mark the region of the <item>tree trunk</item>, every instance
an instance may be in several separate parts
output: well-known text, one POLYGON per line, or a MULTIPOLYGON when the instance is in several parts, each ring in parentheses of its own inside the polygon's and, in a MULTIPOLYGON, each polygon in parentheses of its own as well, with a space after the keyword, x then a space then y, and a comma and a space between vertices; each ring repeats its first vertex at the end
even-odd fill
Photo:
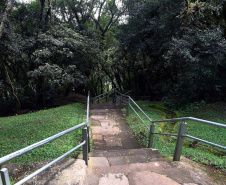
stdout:
POLYGON ((8 0, 8 3, 5 11, 2 17, 2 21, 0 27, 0 40, 1 38, 5 28, 6 22, 9 20, 7 20, 10 13, 12 9, 14 4, 14 0, 8 0))
MULTIPOLYGON (((224 20, 226 23, 226 2, 224 2, 223 7, 223 12, 224 20)), ((226 37, 226 29, 225 27, 224 37, 226 37)))
POLYGON ((64 95, 65 97, 68 96, 71 90, 71 85, 68 85, 66 88, 64 95))
POLYGON ((128 66, 127 70, 128 74, 128 79, 129 91, 131 88, 131 79, 130 70, 128 66))
POLYGON ((104 80, 100 79, 101 85, 101 94, 103 94, 103 81, 104 80))
POLYGON ((40 108, 44 108, 45 104, 45 99, 44 86, 43 88, 44 82, 44 77, 39 77, 37 81, 37 91, 36 89, 37 93, 37 107, 40 108))
POLYGON ((16 92, 14 85, 11 79, 6 66, 4 66, 4 71, 6 78, 6 83, 9 84, 10 87, 13 95, 15 97, 16 103, 16 112, 18 112, 21 108, 21 104, 16 92))
POLYGON ((40 16, 39 20, 40 18, 39 23, 39 28, 42 28, 42 25, 43 15, 45 4, 45 0, 40 0, 41 4, 41 9, 40 16))

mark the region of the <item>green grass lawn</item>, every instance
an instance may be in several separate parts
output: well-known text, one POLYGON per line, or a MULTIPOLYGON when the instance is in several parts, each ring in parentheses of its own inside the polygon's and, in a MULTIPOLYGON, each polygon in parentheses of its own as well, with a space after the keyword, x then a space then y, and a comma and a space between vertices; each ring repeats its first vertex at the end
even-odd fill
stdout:
MULTIPOLYGON (((226 155, 225 151, 215 147, 198 142, 196 145, 192 145, 193 140, 186 138, 185 143, 183 147, 182 155, 195 161, 208 165, 223 169, 226 172, 226 155)), ((217 104, 213 105, 209 105, 191 106, 184 110, 177 111, 174 115, 180 117, 195 117, 221 123, 226 125, 226 107, 221 104, 217 104)), ((188 121, 187 129, 186 133, 193 136, 216 143, 221 145, 226 146, 226 129, 220 128, 205 124, 191 121, 188 121)), ((142 146, 147 147, 148 143, 149 132, 143 124, 130 108, 130 114, 128 118, 127 116, 127 121, 131 127, 136 137, 142 145, 142 146)), ((152 120, 156 120, 169 118, 173 114, 171 114, 163 108, 161 104, 158 104, 161 106, 155 106, 155 103, 144 101, 139 101, 137 102, 152 120)), ((157 148, 160 152, 172 157, 174 153, 176 137, 154 135, 154 148, 157 148)), ((173 133, 177 133, 178 131, 179 122, 175 124, 171 123, 156 123, 155 131, 158 132, 173 133)), ((150 128, 150 123, 141 113, 138 109, 136 109, 143 119, 148 125, 150 128)))
MULTIPOLYGON (((70 128, 76 125, 85 121, 84 105, 79 103, 76 103, 56 108, 46 110, 42 110, 37 112, 21 115, 0 118, 0 133, 1 137, 0 144, 0 157, 2 157, 39 141, 58 133, 70 128)), ((81 129, 79 129, 53 141, 22 156, 14 159, 9 162, 11 163, 24 164, 32 162, 36 162, 45 160, 50 159, 54 159, 73 148, 81 141, 81 129)), ((70 155, 72 156, 77 154, 75 153, 70 155)))

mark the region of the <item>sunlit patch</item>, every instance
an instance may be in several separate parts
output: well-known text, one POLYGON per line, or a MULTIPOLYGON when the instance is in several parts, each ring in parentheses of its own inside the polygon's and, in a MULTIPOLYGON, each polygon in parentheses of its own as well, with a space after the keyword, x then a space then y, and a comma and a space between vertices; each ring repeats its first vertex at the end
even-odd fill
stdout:
POLYGON ((159 166, 159 165, 156 161, 154 164, 155 166, 159 166))

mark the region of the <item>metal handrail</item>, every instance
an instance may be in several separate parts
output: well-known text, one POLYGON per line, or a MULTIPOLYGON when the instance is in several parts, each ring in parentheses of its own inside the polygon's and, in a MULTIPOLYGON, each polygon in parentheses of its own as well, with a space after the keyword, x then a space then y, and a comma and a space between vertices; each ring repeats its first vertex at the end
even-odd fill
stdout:
POLYGON ((87 111, 86 120, 88 127, 89 125, 89 119, 90 105, 90 91, 88 92, 87 105, 87 111))
POLYGON ((116 90, 117 93, 121 95, 120 96, 126 97, 129 98, 129 95, 125 95, 127 94, 131 92, 132 91, 129 91, 124 94, 123 94, 116 90))
MULTIPOLYGON (((127 102, 123 100, 121 100, 122 102, 127 104, 129 102, 127 102)), ((116 99, 120 100, 120 97, 116 97, 116 99)))
POLYGON ((129 105, 135 113, 146 127, 149 131, 150 131, 149 127, 147 125, 139 115, 131 105, 129 105))
MULTIPOLYGON (((173 160, 175 161, 179 161, 180 160, 181 152, 182 152, 183 138, 186 137, 192 139, 214 146, 225 150, 226 148, 225 146, 219 145, 202 139, 192 136, 185 134, 187 125, 185 121, 191 120, 189 121, 194 121, 206 124, 223 128, 226 128, 226 125, 219 123, 201 119, 196 118, 192 117, 186 117, 176 118, 161 120, 151 120, 147 114, 143 111, 131 97, 123 94, 117 91, 116 91, 120 96, 121 97, 127 97, 128 99, 127 105, 128 103, 127 110, 127 115, 129 115, 129 108, 131 108, 145 126, 150 132, 149 141, 149 147, 152 147, 153 143, 153 138, 154 134, 163 135, 173 136, 177 136, 177 141, 173 160), (154 123, 159 122, 170 122, 173 121, 181 121, 179 129, 178 134, 166 133, 160 133, 154 132, 155 127, 154 123), (150 127, 150 129, 141 117, 130 103, 131 101, 143 114, 152 124, 150 127)), ((122 101, 122 100, 120 97, 120 106, 122 101)))
POLYGON ((96 98, 100 97, 104 95, 113 93, 114 91, 114 89, 111 90, 111 91, 101 94, 97 96, 93 97, 93 99, 96 98))
POLYGON ((213 146, 226 150, 226 147, 221 145, 216 144, 205 140, 203 140, 199 138, 185 134, 185 135, 182 136, 185 137, 186 137, 199 141, 213 146))
POLYGON ((111 91, 101 94, 92 98, 92 104, 94 101, 98 101, 99 104, 99 101, 107 96, 109 96, 114 93, 115 89, 112 89, 111 91))
POLYGON ((31 179, 37 175, 51 166, 63 158, 67 156, 79 148, 86 144, 86 141, 83 141, 82 143, 78 145, 74 148, 69 151, 58 158, 54 160, 38 170, 31 174, 26 177, 20 181, 15 184, 16 185, 21 185, 31 179))
POLYGON ((158 132, 160 133, 155 132, 152 134, 165 135, 174 136, 178 136, 178 134, 166 133, 162 133, 158 132))
POLYGON ((82 131, 82 136, 83 142, 78 145, 69 151, 59 157, 46 165, 38 170, 34 172, 15 184, 16 185, 20 185, 26 182, 30 179, 37 175, 57 162, 66 156, 70 154, 76 150, 81 147, 83 147, 83 161, 84 159, 86 163, 88 166, 88 153, 90 149, 89 142, 89 122, 90 102, 90 92, 88 93, 87 102, 87 109, 86 122, 80 124, 61 132, 31 145, 12 153, 0 158, 0 185, 10 185, 10 181, 8 171, 6 168, 1 168, 1 165, 6 163, 6 162, 11 160, 26 153, 39 147, 52 141, 69 133, 80 128, 85 126, 82 131))
POLYGON ((129 97, 130 99, 136 106, 145 116, 151 123, 152 121, 149 117, 148 115, 147 117, 147 115, 137 104, 131 97, 129 97))
MULTIPOLYGON (((100 100, 101 100, 105 98, 106 96, 104 98, 104 96, 100 98, 99 99, 100 100)), ((98 100, 98 99, 97 99, 97 100, 98 100)))
POLYGON ((203 123, 219 127, 226 128, 226 125, 210 121, 197 118, 191 117, 184 117, 180 118, 176 118, 161 120, 155 120, 151 121, 152 123, 159 122, 163 122, 178 121, 185 121, 189 120, 203 123))
POLYGON ((52 141, 69 133, 77 129, 86 125, 87 123, 88 122, 84 122, 84 123, 77 125, 71 128, 57 134, 43 140, 26 147, 17 151, 7 155, 1 158, 0 159, 0 165, 4 164, 8 161, 9 161, 26 153, 39 147, 52 141))
POLYGON ((130 93, 131 92, 133 91, 131 90, 123 94, 125 95, 130 93))
POLYGON ((131 92, 132 91, 129 91, 124 94, 121 94, 117 89, 119 88, 115 88, 110 91, 99 95, 92 98, 93 103, 94 101, 98 101, 98 104, 100 100, 106 98, 108 96, 109 96, 114 93, 115 98, 117 99, 118 97, 116 95, 117 93, 120 94, 120 95, 126 97, 126 98, 130 97, 125 94, 127 94, 131 92))

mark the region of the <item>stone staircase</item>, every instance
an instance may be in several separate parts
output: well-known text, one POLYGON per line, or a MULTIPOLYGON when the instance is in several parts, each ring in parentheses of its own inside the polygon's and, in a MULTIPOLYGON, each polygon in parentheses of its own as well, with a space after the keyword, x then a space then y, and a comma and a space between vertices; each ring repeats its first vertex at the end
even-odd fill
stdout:
POLYGON ((89 155, 88 166, 86 166, 81 154, 78 157, 78 159, 68 159, 64 164, 68 163, 67 167, 62 170, 62 165, 60 166, 56 165, 52 167, 50 172, 44 172, 50 175, 40 175, 27 184, 44 185, 179 185, 226 185, 226 180, 225 176, 221 176, 217 173, 214 173, 207 169, 206 167, 182 157, 180 162, 173 162, 171 158, 159 153, 159 151, 155 149, 145 148, 140 147, 129 126, 125 121, 125 117, 119 109, 116 109, 115 105, 111 104, 95 104, 92 106, 91 125, 92 145, 93 151, 89 155))
MULTIPOLYGON (((87 185, 175 185, 179 184, 186 185, 196 185, 194 184, 210 185, 217 184, 215 179, 211 178, 209 174, 207 174, 204 169, 197 168, 196 163, 193 162, 184 158, 183 157, 182 162, 173 162, 172 159, 160 154, 158 150, 155 149, 141 148, 138 143, 125 119, 125 115, 122 114, 121 110, 117 109, 114 104, 108 103, 106 104, 96 104, 92 105, 91 126, 92 138, 93 142, 92 146, 94 150, 89 155, 89 166, 87 167, 85 180, 80 184, 87 185)), ((222 184, 223 180, 220 180, 220 184, 222 184)))
POLYGON ((87 167, 80 154, 77 160, 69 159, 63 163, 68 164, 66 168, 62 170, 62 165, 52 166, 51 171, 60 171, 53 176, 56 176, 52 179, 48 178, 54 174, 50 173, 47 177, 44 173, 26 184, 35 185, 179 185, 177 184, 186 185, 226 185, 225 176, 221 176, 217 173, 213 173, 204 166, 183 157, 180 162, 173 162, 172 159, 161 154, 155 149, 148 149, 145 148, 141 149, 137 149, 105 150, 94 150, 89 155, 89 164, 87 167))
MULTIPOLYGON (((173 162, 171 157, 170 159, 164 155, 160 154, 158 150, 152 149, 142 148, 144 149, 137 149, 105 150, 96 150, 92 151, 89 155, 89 166, 87 167, 86 174, 84 181, 79 184, 84 185, 180 185, 210 185, 219 184, 221 185, 226 184, 221 177, 217 178, 210 175, 206 170, 196 163, 184 158, 183 157, 181 162, 173 162)), ((81 154, 79 157, 82 158, 81 154)))
MULTIPOLYGON (((95 150, 89 154, 89 166, 87 169, 87 173, 85 181, 82 183, 85 185, 115 185, 138 184, 144 184, 144 182, 138 182, 138 178, 133 179, 134 175, 138 176, 142 175, 141 171, 145 173, 152 171, 157 171, 162 170, 166 168, 170 169, 173 167, 171 163, 167 162, 168 158, 165 156, 160 154, 158 150, 152 149, 123 149, 119 150, 111 150, 107 151, 103 150, 95 150)), ((164 179, 170 180, 170 184, 178 184, 172 180, 165 177, 164 179)), ((164 183, 156 180, 151 183, 162 184, 164 183)), ((154 174, 151 175, 156 177, 161 175, 158 174, 154 174)))

